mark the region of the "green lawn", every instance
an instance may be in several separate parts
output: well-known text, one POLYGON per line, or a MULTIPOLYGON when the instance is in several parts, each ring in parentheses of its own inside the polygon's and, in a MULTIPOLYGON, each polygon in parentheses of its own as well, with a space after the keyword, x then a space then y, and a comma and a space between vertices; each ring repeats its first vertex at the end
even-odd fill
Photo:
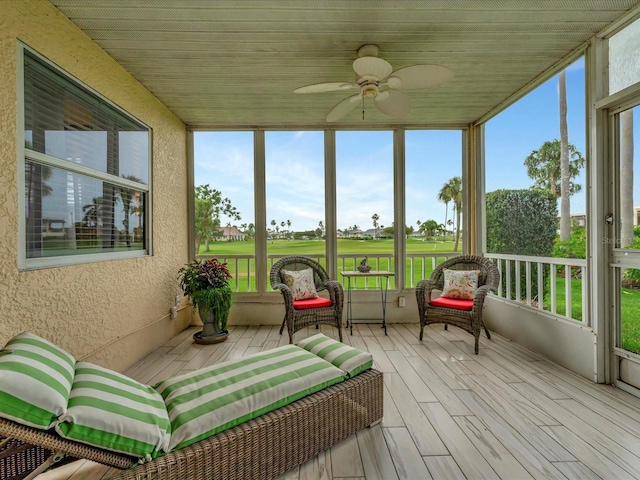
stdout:
MULTIPOLYGON (((640 317, 638 313, 640 310, 640 290, 629 289, 623 288, 621 294, 621 330, 622 348, 640 355, 640 317)), ((572 318, 578 320, 582 320, 582 281, 578 279, 571 279, 571 301, 572 318)), ((566 311, 565 290, 565 279, 556 277, 556 310, 558 314, 564 315, 566 311)), ((545 295, 545 308, 550 307, 550 294, 545 295)))
POLYGON ((140 242, 134 242, 128 247, 125 242, 117 241, 111 249, 103 249, 102 240, 95 239, 71 241, 55 238, 45 238, 43 241, 43 247, 41 252, 43 257, 61 256, 68 255, 80 255, 100 253, 105 253, 105 251, 113 251, 117 252, 137 250, 144 250, 144 245, 140 242))
POLYGON ((626 289, 622 289, 621 296, 621 315, 622 317, 621 328, 622 348, 633 352, 640 355, 640 290, 626 289))
MULTIPOLYGON (((581 321, 582 319, 582 281, 578 279, 571 279, 571 317, 576 320, 581 321)), ((556 277, 556 313, 562 315, 566 314, 565 281, 564 277, 556 277)), ((544 299, 545 310, 551 310, 550 291, 547 287, 547 292, 544 299)), ((547 278, 547 286, 549 281, 547 278)))
MULTIPOLYGON (((325 255, 325 240, 273 240, 267 242, 267 253, 275 255, 325 255)), ((338 239, 338 254, 387 254, 392 255, 394 250, 394 242, 390 239, 363 240, 351 239, 338 239)), ((200 246, 199 255, 241 255, 254 254, 255 250, 254 241, 244 241, 242 242, 210 242, 210 252, 205 251, 204 245, 200 246)), ((408 253, 444 253, 453 252, 454 241, 441 242, 425 241, 411 237, 407 239, 406 246, 408 253)))
MULTIPOLYGON (((376 256, 383 255, 388 257, 381 259, 380 264, 375 264, 375 259, 371 259, 370 263, 374 269, 395 271, 394 248, 393 240, 389 239, 364 240, 350 239, 338 239, 338 254, 353 256, 339 260, 338 270, 353 271, 356 265, 365 255, 376 256)), ((325 242, 318 240, 274 240, 267 243, 267 251, 268 255, 304 255, 312 257, 325 256, 325 242)), ((210 251, 206 252, 202 244, 200 248, 200 255, 212 255, 223 259, 225 255, 254 255, 255 248, 253 240, 242 242, 211 242, 210 251)), ((230 262, 228 266, 230 271, 238 283, 237 291, 255 291, 255 264, 253 259, 248 260, 242 259, 238 264, 239 276, 235 265, 230 262), (246 271, 252 272, 247 278, 246 271)), ((410 237, 407 241, 407 253, 414 254, 453 253, 454 242, 442 242, 424 241, 410 237)), ((406 267, 406 279, 413 278, 413 286, 421 279, 430 277, 432 266, 430 259, 423 266, 422 259, 416 259, 411 273, 411 260, 407 258, 406 267)), ((365 288, 365 282, 360 278, 354 288, 365 288)), ((388 288, 395 288, 395 283, 392 277, 388 288)), ((375 280, 369 279, 366 283, 372 287, 375 280)), ((324 265, 325 259, 321 258, 319 262, 324 265)))

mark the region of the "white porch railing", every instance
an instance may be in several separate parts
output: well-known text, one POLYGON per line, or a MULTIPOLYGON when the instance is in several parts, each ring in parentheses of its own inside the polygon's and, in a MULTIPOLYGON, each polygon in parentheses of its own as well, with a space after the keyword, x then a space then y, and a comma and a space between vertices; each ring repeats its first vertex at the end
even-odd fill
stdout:
POLYGON ((497 296, 516 303, 547 312, 563 319, 588 325, 587 304, 588 297, 586 277, 587 262, 583 259, 523 256, 487 253, 483 256, 494 260, 501 274, 501 281, 497 296))
MULTIPOLYGON (((558 317, 587 325, 587 283, 581 280, 586 277, 586 260, 545 257, 535 257, 499 254, 484 254, 498 265, 502 278, 497 297, 552 314, 558 317), (524 281, 517 281, 522 277, 524 281)), ((255 256, 250 254, 243 255, 201 255, 197 258, 214 258, 227 263, 230 271, 233 276, 232 287, 235 292, 255 292, 255 256)), ((458 253, 412 253, 406 255, 405 288, 414 288, 419 280, 429 277, 436 266, 446 260, 458 255, 458 253)), ((364 253, 360 254, 338 254, 338 271, 353 271, 365 255, 373 269, 395 271, 395 262, 392 254, 375 254, 364 253)), ((352 288, 365 290, 380 288, 380 277, 360 279, 352 288)), ((267 255, 268 270, 279 259, 287 255, 267 255)), ((326 265, 325 255, 307 254, 322 265, 326 265)), ((392 276, 388 287, 392 289, 397 288, 395 280, 392 276)))
POLYGON ((414 288, 420 280, 429 278, 431 274, 437 265, 451 258, 461 255, 460 253, 454 252, 450 252, 446 253, 435 253, 431 254, 419 253, 406 254, 407 259, 406 288, 414 288))
MULTIPOLYGON (((203 259, 216 258, 222 262, 226 262, 233 277, 232 284, 233 290, 237 292, 255 292, 255 256, 251 254, 239 255, 199 255, 198 258, 203 259)), ((405 276, 405 288, 414 288, 419 280, 428 278, 435 267, 442 262, 460 254, 451 252, 449 253, 415 253, 407 254, 405 276)), ((375 254, 365 253, 355 254, 338 254, 338 271, 354 271, 362 259, 366 256, 373 270, 383 270, 395 272, 395 263, 393 254, 375 254)), ((380 288, 380 277, 365 277, 364 279, 352 280, 352 288, 359 289, 375 289, 380 288)), ((267 269, 269 270, 276 261, 286 255, 282 254, 274 255, 267 255, 267 269)), ((311 258, 326 266, 325 254, 306 254, 311 258)), ((392 276, 388 287, 393 289, 398 287, 395 280, 392 276)), ((338 275, 340 281, 343 279, 338 275)))

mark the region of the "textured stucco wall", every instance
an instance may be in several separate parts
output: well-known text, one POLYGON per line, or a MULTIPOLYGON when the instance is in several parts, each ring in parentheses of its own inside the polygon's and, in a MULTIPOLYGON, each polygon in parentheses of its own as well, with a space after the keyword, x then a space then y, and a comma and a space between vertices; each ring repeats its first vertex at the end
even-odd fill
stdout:
POLYGON ((177 271, 188 259, 186 130, 184 124, 46 0, 2 0, 0 19, 0 70, 2 74, 0 85, 0 347, 15 334, 28 330, 47 338, 65 348, 79 358, 87 358, 108 367, 122 370, 189 324, 188 308, 183 311, 177 320, 169 320, 168 316, 173 297, 178 294, 177 271), (151 127, 153 132, 153 257, 102 262, 24 272, 18 272, 18 170, 16 135, 16 41, 22 41, 151 127))

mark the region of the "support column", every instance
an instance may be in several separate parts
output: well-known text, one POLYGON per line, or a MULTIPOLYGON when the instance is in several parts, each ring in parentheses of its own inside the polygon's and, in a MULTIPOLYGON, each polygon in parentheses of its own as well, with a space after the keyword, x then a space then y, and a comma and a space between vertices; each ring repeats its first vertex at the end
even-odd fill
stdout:
POLYGON ((477 184, 476 172, 475 137, 475 131, 472 123, 468 128, 462 131, 462 182, 463 198, 462 202, 463 208, 463 233, 462 252, 466 254, 477 254, 477 215, 476 206, 478 203, 476 198, 477 184))
MULTIPOLYGON (((405 129, 396 129, 393 131, 394 147, 394 245, 395 269, 395 288, 401 290, 405 288, 406 260, 406 235, 405 228, 406 224, 405 185, 405 129)), ((387 285, 389 280, 387 277, 387 285)))
POLYGON ((267 255, 266 230, 267 226, 266 213, 266 187, 265 183, 266 179, 265 166, 265 132, 257 129, 254 133, 254 186, 255 198, 254 202, 255 214, 255 241, 256 289, 258 293, 262 294, 269 291, 267 283, 267 277, 269 269, 267 255))
POLYGON ((337 240, 336 179, 336 153, 335 130, 325 130, 324 135, 324 155, 325 161, 324 165, 325 175, 325 240, 326 270, 330 279, 338 279, 337 274, 337 240))

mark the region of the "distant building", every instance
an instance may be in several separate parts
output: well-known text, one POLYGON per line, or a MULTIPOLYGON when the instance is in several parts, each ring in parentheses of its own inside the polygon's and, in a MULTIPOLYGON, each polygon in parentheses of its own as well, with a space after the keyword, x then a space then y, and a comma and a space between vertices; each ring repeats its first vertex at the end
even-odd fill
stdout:
POLYGON ((216 241, 244 241, 246 236, 246 235, 241 232, 234 226, 230 227, 223 227, 221 230, 223 235, 216 237, 216 241))
POLYGON ((577 224, 577 226, 584 227, 586 226, 586 213, 573 213, 575 214, 571 214, 571 221, 572 225, 575 221, 577 224))
POLYGON ((358 229, 347 229, 343 231, 343 233, 344 237, 349 238, 354 238, 361 237, 363 233, 362 230, 358 229))
POLYGON ((388 238, 391 236, 385 232, 383 228, 379 228, 375 229, 373 228, 365 231, 361 234, 363 238, 388 238))
MULTIPOLYGON (((586 227, 586 213, 571 213, 571 219, 572 223, 577 222, 577 225, 581 227, 586 227)), ((634 226, 640 225, 640 205, 633 208, 634 213, 633 218, 634 226)), ((558 220, 560 220, 560 216, 558 216, 558 220)))

